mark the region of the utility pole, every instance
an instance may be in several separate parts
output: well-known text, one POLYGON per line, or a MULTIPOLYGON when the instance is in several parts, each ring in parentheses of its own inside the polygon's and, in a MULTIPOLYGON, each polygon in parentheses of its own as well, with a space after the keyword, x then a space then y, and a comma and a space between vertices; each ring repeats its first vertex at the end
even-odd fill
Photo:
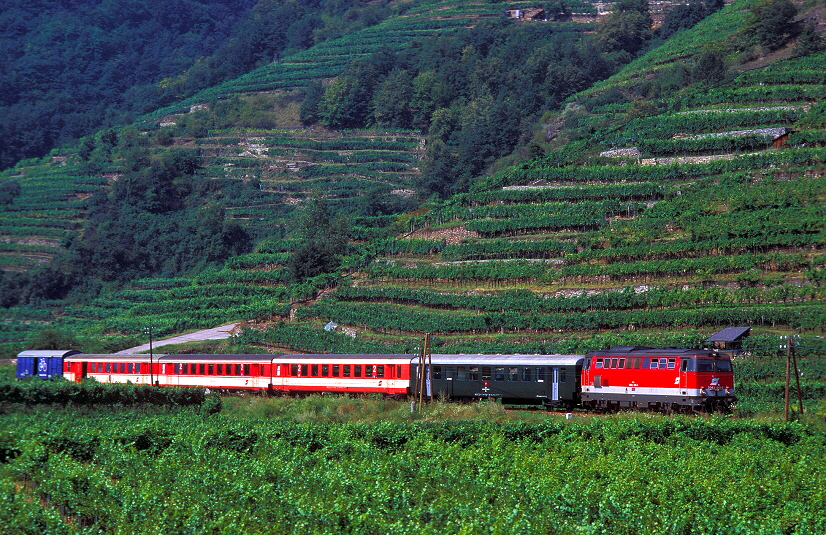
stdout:
POLYGON ((796 360, 796 355, 794 349, 795 343, 791 336, 789 339, 790 343, 790 348, 792 359, 793 368, 795 373, 796 385, 798 397, 799 411, 800 415, 803 415, 804 412, 802 400, 802 391, 800 383, 800 375, 796 360))
POLYGON ((792 336, 788 336, 787 347, 786 373, 784 404, 784 418, 787 422, 789 418, 790 384, 790 377, 792 365, 794 369, 798 399, 798 408, 800 416, 804 412, 802 400, 802 390, 800 385, 799 372, 797 365, 794 349, 795 342, 792 336))
POLYGON ((150 385, 154 385, 155 383, 153 372, 153 342, 152 329, 151 325, 144 329, 144 333, 149 335, 150 355, 150 385))
POLYGON ((791 357, 792 347, 792 339, 789 335, 786 356, 786 372, 785 379, 784 402, 784 420, 788 422, 789 420, 789 400, 790 378, 791 357))
MULTIPOLYGON (((425 387, 432 385, 432 359, 430 351, 430 333, 426 333, 419 361, 417 383, 417 394, 418 410, 421 411, 425 395, 425 387), (425 378, 425 373, 426 369, 428 374, 427 381, 425 378), (427 359, 427 365, 424 364, 427 359)), ((429 396, 431 403, 433 400, 432 389, 431 387, 429 396)))

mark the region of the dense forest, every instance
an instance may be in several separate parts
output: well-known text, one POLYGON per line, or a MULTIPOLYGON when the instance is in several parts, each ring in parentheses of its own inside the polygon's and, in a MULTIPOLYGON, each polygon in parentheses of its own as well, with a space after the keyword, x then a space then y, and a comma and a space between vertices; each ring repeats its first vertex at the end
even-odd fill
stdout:
POLYGON ((168 1, 78 0, 40 0, 34 1, 8 0, 0 13, 0 104, 0 169, 11 167, 21 159, 41 156, 53 148, 73 141, 100 128, 126 124, 135 117, 214 84, 239 75, 264 62, 378 22, 398 11, 388 8, 389 1, 341 0, 282 1, 278 0, 180 0, 168 1))

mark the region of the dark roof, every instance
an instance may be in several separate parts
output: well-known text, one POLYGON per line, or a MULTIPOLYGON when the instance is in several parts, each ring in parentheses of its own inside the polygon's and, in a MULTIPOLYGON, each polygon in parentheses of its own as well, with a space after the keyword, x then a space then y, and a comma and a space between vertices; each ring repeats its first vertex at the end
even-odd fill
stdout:
POLYGON ((750 327, 732 327, 721 330, 704 341, 709 342, 715 342, 719 341, 724 342, 733 342, 749 334, 750 327))

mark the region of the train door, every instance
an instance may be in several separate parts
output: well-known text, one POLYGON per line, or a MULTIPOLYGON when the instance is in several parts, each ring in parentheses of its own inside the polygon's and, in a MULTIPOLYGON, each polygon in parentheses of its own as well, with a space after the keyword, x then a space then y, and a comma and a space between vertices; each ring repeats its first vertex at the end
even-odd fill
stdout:
POLYGON ((454 384, 456 377, 455 367, 450 366, 443 367, 444 380, 442 384, 444 384, 444 390, 445 394, 449 399, 453 399, 454 395, 454 384))
POLYGON ((550 397, 551 401, 559 401, 559 381, 560 371, 558 367, 552 368, 551 385, 551 395, 550 397))
POLYGON ((286 390, 286 376, 289 371, 289 365, 285 363, 277 363, 273 362, 271 366, 271 374, 270 381, 272 386, 272 390, 277 391, 281 391, 286 390))
POLYGON ((688 378, 689 376, 689 372, 692 367, 692 363, 691 359, 687 358, 682 358, 680 364, 680 369, 678 381, 679 387, 681 394, 686 395, 689 387, 689 382, 688 378))

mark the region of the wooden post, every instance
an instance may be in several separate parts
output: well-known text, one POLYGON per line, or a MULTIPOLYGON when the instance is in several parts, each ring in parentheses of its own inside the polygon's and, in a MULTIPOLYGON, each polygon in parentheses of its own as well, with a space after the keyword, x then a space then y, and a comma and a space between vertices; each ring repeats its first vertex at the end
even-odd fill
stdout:
POLYGON ((790 335, 787 342, 786 367, 785 385, 784 402, 784 417, 785 421, 789 422, 789 399, 790 379, 790 375, 792 343, 792 338, 790 335))
MULTIPOLYGON (((418 394, 417 398, 419 410, 421 412, 425 394, 425 385, 427 384, 425 378, 425 360, 432 362, 430 355, 430 334, 426 332, 421 354, 419 361, 417 382, 418 394)), ((432 400, 432 393, 431 395, 431 402, 432 400)))
POLYGON ((426 336, 427 357, 428 363, 428 373, 427 384, 429 387, 429 402, 432 404, 434 400, 433 393, 433 387, 432 382, 433 376, 432 357, 432 353, 430 349, 430 333, 427 333, 426 336))
POLYGON ((793 340, 790 336, 790 349, 792 360, 793 367, 795 375, 799 406, 799 414, 803 415, 804 412, 802 400, 802 391, 799 376, 800 376, 798 368, 796 361, 796 357, 793 344, 793 340))

